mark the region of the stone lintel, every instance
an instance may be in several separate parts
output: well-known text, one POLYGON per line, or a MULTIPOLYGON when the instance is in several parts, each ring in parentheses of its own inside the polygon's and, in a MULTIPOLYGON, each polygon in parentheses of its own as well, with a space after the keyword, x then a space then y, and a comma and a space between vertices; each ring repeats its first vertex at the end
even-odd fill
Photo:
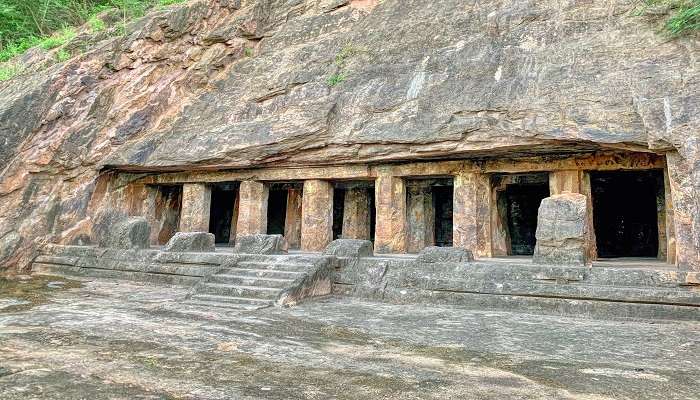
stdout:
POLYGON ((182 206, 180 220, 179 231, 184 232, 209 232, 209 227, 211 200, 211 189, 207 184, 201 183, 190 183, 183 186, 182 206))
POLYGON ((302 250, 316 252, 323 251, 332 240, 333 210, 333 187, 331 183, 323 180, 304 180, 302 204, 301 247, 302 250))
POLYGON ((406 189, 405 182, 402 178, 391 175, 388 170, 381 170, 376 180, 375 187, 376 220, 375 235, 375 253, 381 254, 400 253, 406 253, 407 220, 406 199, 406 189))
POLYGON ((265 234, 267 231, 267 212, 269 191, 268 187, 264 183, 257 181, 243 181, 240 185, 237 229, 236 236, 240 237, 246 235, 265 234))
POLYGON ((368 188, 352 188, 345 191, 344 204, 343 224, 342 229, 342 237, 346 239, 353 239, 370 240, 370 194, 368 188))

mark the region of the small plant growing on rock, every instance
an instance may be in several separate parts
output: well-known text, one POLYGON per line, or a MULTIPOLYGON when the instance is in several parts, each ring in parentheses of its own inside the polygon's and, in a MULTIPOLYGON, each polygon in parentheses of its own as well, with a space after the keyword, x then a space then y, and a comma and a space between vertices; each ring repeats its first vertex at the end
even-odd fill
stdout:
POLYGON ((88 25, 92 33, 97 33, 105 30, 106 29, 106 25, 104 21, 97 16, 92 16, 88 21, 88 25))
POLYGON ((253 55, 253 50, 252 48, 246 47, 243 52, 244 56, 247 57, 252 57, 253 55))
POLYGON ((344 74, 340 73, 336 74, 334 74, 329 77, 328 76, 327 82, 328 86, 333 87, 343 82, 346 78, 344 74))
POLYGON ((0 81, 6 81, 11 79, 20 73, 21 73, 21 67, 12 63, 8 63, 4 65, 0 65, 0 81))
POLYGON ((635 12, 639 15, 664 15, 671 14, 664 24, 664 30, 673 37, 700 31, 700 0, 640 0, 642 4, 635 12))
POLYGON ((40 44, 39 43, 40 47, 46 50, 50 50, 63 45, 76 36, 76 32, 74 28, 65 28, 60 31, 42 40, 40 44))
POLYGON ((58 63, 66 61, 71 58, 71 53, 68 51, 64 49, 60 49, 56 54, 56 59, 58 63))

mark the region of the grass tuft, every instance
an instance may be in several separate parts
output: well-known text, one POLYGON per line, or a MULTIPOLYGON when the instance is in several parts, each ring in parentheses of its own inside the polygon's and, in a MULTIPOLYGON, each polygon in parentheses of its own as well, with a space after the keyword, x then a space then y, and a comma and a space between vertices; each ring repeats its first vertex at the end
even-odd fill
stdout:
POLYGON ((637 10, 637 15, 647 15, 651 14, 655 15, 664 14, 670 15, 664 24, 664 31, 671 36, 676 37, 700 31, 700 0, 640 0, 642 4, 637 10))
POLYGON ((329 77, 328 76, 327 82, 328 86, 332 87, 336 86, 346 80, 345 74, 339 73, 338 74, 334 74, 329 77))

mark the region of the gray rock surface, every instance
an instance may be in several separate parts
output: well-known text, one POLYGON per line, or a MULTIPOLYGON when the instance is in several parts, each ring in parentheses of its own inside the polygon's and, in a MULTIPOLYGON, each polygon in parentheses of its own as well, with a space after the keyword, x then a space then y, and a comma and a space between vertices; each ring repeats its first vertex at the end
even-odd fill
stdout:
POLYGON ((283 235, 275 235, 257 234, 255 235, 245 235, 236 238, 236 243, 234 249, 234 253, 253 254, 282 254, 287 252, 287 245, 283 235))
POLYGON ((170 252, 211 252, 215 251, 215 235, 207 232, 177 232, 168 242, 163 248, 163 251, 170 252))
POLYGON ((422 263, 460 263, 469 262, 474 260, 472 252, 469 250, 459 248, 430 246, 422 249, 417 258, 417 262, 422 263))
POLYGON ((99 246, 102 247, 120 249, 144 249, 149 247, 150 228, 147 221, 142 217, 129 217, 113 223, 105 234, 98 239, 99 246))
POLYGON ((536 246, 534 251, 533 262, 542 264, 565 265, 585 265, 590 263, 589 252, 589 230, 587 214, 587 200, 585 195, 573 193, 565 193, 560 195, 556 195, 543 199, 539 208, 536 235, 536 246))
POLYGON ((323 254, 332 255, 339 257, 369 257, 373 256, 373 246, 372 242, 368 240, 350 239, 337 239, 330 243, 325 250, 323 254))

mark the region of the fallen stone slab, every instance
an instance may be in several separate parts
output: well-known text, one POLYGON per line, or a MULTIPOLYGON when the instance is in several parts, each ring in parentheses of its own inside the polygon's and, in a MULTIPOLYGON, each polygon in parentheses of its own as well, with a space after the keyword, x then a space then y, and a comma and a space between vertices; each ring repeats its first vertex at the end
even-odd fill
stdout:
POLYGON ((177 232, 168 242, 164 247, 162 251, 169 252, 215 252, 215 235, 207 232, 177 232))
POLYGON ((474 260, 472 252, 466 249, 450 247, 443 247, 432 246, 422 249, 418 256, 417 262, 422 263, 438 263, 453 262, 457 263, 464 262, 470 262, 474 260))
POLYGON ((234 253, 251 254, 283 254, 287 252, 287 243, 283 236, 278 234, 274 235, 258 234, 252 235, 245 235, 236 238, 236 244, 234 248, 234 253))
POLYGON ((325 255, 332 255, 338 257, 369 257, 373 256, 373 246, 372 242, 368 240, 352 239, 337 239, 330 243, 326 248, 324 252, 325 255))
POLYGON ((556 265, 573 265, 582 266, 590 263, 589 243, 589 225, 587 215, 587 201, 586 196, 576 193, 564 193, 543 199, 539 208, 536 235, 536 245, 533 257, 533 263, 556 265))

